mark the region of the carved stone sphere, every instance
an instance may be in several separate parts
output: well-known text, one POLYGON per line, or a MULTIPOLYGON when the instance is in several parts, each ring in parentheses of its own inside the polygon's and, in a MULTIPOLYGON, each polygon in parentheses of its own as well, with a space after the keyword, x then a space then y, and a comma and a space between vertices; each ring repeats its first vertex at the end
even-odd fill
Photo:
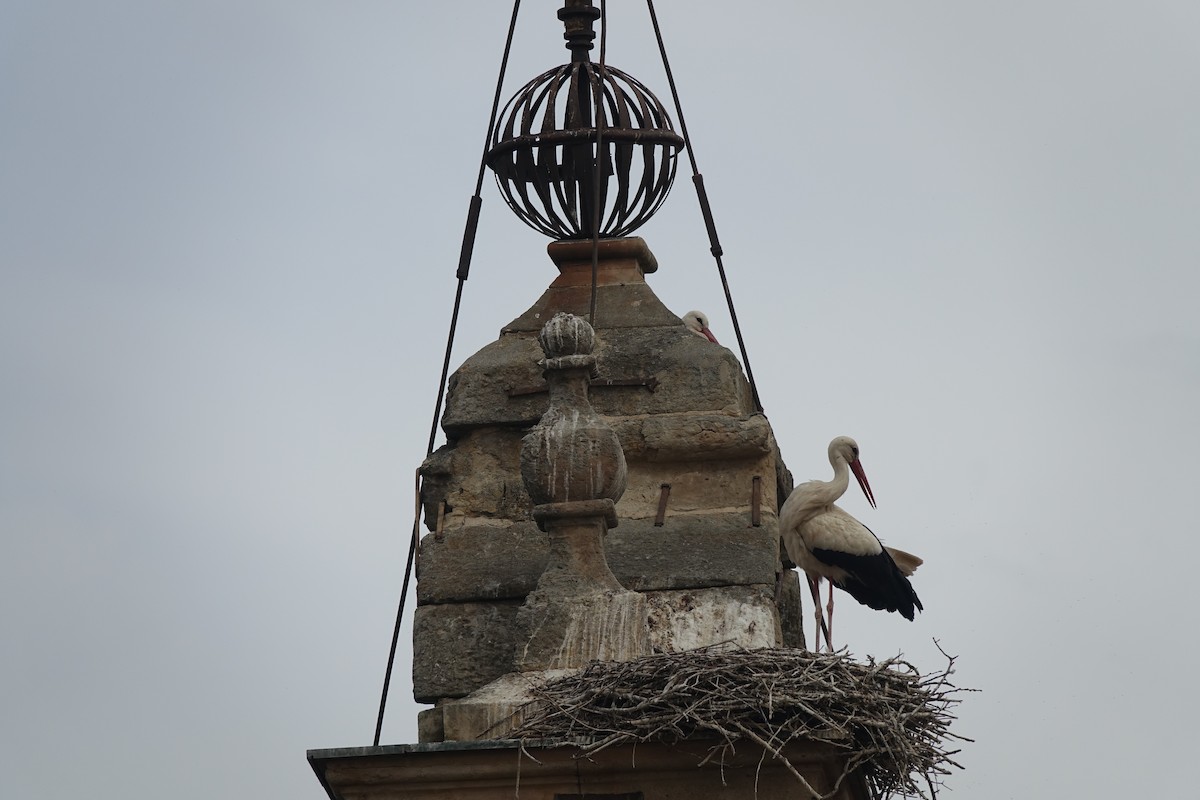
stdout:
POLYGON ((593 352, 595 341, 595 331, 585 319, 569 313, 559 312, 543 326, 537 338, 547 359, 552 359, 568 356, 588 356, 593 352))

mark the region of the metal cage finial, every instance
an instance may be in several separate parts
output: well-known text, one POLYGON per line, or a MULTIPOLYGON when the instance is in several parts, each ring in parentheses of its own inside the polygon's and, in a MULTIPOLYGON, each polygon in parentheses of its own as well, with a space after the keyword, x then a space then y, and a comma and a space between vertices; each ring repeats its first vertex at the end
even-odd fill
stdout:
POLYGON ((588 55, 595 37, 592 25, 599 13, 588 0, 568 0, 558 13, 566 28, 567 47, 572 53, 571 63, 556 67, 531 80, 507 102, 495 127, 487 162, 508 205, 524 222, 545 235, 558 239, 592 238, 594 219, 599 219, 599 238, 625 237, 645 223, 659 208, 671 188, 684 139, 675 132, 665 107, 642 82, 616 68, 591 62, 588 55), (599 150, 601 170, 595 169, 599 150), (594 204, 599 196, 599 215, 594 204))

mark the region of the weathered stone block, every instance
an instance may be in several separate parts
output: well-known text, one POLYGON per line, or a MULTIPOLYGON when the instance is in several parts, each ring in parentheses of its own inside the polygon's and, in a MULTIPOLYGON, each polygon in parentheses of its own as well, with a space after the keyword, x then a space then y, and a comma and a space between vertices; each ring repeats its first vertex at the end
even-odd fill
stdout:
POLYGON ((653 416, 613 417, 608 421, 620 437, 626 458, 632 460, 681 461, 758 458, 770 453, 773 443, 770 425, 762 415, 741 416, 711 412, 684 412, 653 416))
MULTIPOLYGON (((750 527, 747 514, 723 514, 668 517, 665 526, 655 527, 652 519, 623 520, 608 533, 604 543, 608 564, 623 587, 642 591, 747 584, 773 583, 779 566, 777 536, 774 526, 750 527)), ((535 586, 547 562, 547 536, 529 522, 506 526, 472 526, 446 530, 441 540, 428 534, 421 542, 417 594, 420 605, 501 599, 523 599, 535 586)))
MULTIPOLYGON (((753 412, 749 386, 732 351, 691 334, 681 323, 649 328, 599 328, 595 352, 600 378, 614 383, 592 387, 591 403, 602 416, 613 417, 704 411, 745 417, 753 412)), ((492 425, 527 427, 539 420, 549 403, 538 361, 542 354, 532 333, 507 333, 469 358, 450 378, 442 427, 452 440, 475 428, 492 425)))
POLYGON ((446 741, 492 740, 506 738, 510 731, 520 726, 524 716, 520 709, 534 699, 533 689, 537 686, 567 676, 576 670, 558 669, 508 674, 461 699, 446 702, 437 709, 442 712, 442 735, 446 741))
POLYGON ((602 377, 616 380, 634 378, 654 382, 654 390, 602 389, 594 392, 593 403, 599 413, 610 416, 656 415, 683 412, 721 412, 734 416, 748 416, 754 411, 748 384, 737 359, 729 349, 712 343, 691 333, 680 324, 658 328, 600 329, 595 352, 602 377))
POLYGON ((774 586, 735 586, 683 591, 650 592, 645 595, 649 609, 648 621, 651 643, 656 652, 679 652, 727 642, 748 649, 779 646, 782 637, 773 598, 774 586))
POLYGON ((422 497, 426 528, 435 530, 439 503, 444 501, 446 505, 443 527, 461 524, 463 519, 489 518, 509 520, 529 520, 532 503, 520 476, 520 455, 523 431, 514 429, 487 428, 470 431, 452 445, 441 448, 426 461, 421 470, 425 480, 422 497))
POLYGON ((447 387, 446 406, 441 423, 450 440, 459 438, 472 428, 493 424, 528 427, 537 422, 548 407, 548 392, 529 392, 544 385, 539 364, 542 353, 534 332, 505 334, 470 357, 450 376, 447 387))
MULTIPOLYGON (((754 475, 762 477, 762 507, 773 512, 777 507, 778 480, 771 462, 774 451, 768 424, 762 416, 734 417, 716 414, 673 414, 664 419, 640 418, 611 418, 607 420, 617 433, 628 464, 626 496, 619 510, 623 516, 651 516, 656 512, 661 483, 672 483, 671 512, 705 508, 744 507, 749 513, 754 475)), ((531 501, 519 474, 522 429, 482 428, 469 431, 452 445, 441 448, 423 465, 425 524, 434 531, 440 501, 446 502, 446 527, 481 518, 528 520, 531 501)))
POLYGON ((530 522, 448 528, 441 539, 428 535, 422 539, 418 567, 417 599, 419 604, 450 603, 485 600, 512 599, 522 600, 535 586, 547 563, 548 547, 547 535, 530 522))
POLYGON ((624 587, 641 591, 694 588, 743 584, 773 584, 778 565, 775 529, 749 527, 747 518, 734 513, 691 517, 675 517, 662 527, 655 527, 652 520, 622 520, 618 527, 609 532, 606 548, 609 565, 624 587))
MULTIPOLYGON (((758 453, 764 417, 728 418, 730 429, 747 431, 743 445, 748 458, 713 458, 700 441, 651 450, 642 429, 647 420, 618 418, 609 420, 620 436, 623 450, 638 455, 627 460, 627 487, 617 511, 622 518, 652 517, 656 514, 663 482, 672 484, 667 510, 668 519, 677 514, 703 510, 742 509, 749 520, 755 476, 761 479, 763 525, 773 516, 791 488, 791 474, 781 467, 777 448, 771 439, 767 453, 758 453), (669 451, 677 460, 664 460, 669 451)), ((531 501, 519 475, 522 429, 487 428, 470 431, 453 445, 441 447, 422 466, 424 481, 422 497, 426 528, 435 530, 440 503, 445 502, 444 529, 473 524, 529 520, 531 501)), ((702 431, 711 430, 712 415, 686 415, 702 431)), ((729 454, 741 446, 720 435, 729 454)))
POLYGON ((419 711, 417 717, 418 741, 422 743, 435 742, 441 742, 445 740, 445 732, 442 706, 437 706, 419 711))
POLYGON ((736 460, 655 462, 630 460, 625 494, 618 506, 618 514, 621 519, 654 517, 657 513, 663 484, 671 484, 665 519, 696 512, 721 513, 742 513, 746 524, 750 523, 755 477, 759 478, 761 496, 760 509, 765 526, 768 515, 773 518, 777 507, 775 469, 768 455, 759 458, 736 460))
POLYGON ((415 613, 413 638, 414 644, 413 679, 415 701, 425 703, 448 697, 462 697, 513 669, 515 622, 518 603, 470 603, 419 606, 415 613))

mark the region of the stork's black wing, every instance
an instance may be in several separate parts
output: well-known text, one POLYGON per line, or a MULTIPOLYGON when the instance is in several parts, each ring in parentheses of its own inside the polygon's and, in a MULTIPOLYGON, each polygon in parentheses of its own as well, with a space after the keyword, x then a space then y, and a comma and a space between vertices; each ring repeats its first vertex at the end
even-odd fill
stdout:
POLYGON ((835 585, 849 593, 859 602, 873 609, 899 613, 908 620, 914 620, 916 610, 924 609, 910 582, 901 572, 885 549, 875 555, 854 555, 834 550, 814 549, 811 554, 822 562, 840 568, 849 574, 842 581, 834 581, 835 585))

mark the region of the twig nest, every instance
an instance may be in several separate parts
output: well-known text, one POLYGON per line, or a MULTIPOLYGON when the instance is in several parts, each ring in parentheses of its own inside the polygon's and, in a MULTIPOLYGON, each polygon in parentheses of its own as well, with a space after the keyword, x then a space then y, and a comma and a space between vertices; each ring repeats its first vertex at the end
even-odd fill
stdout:
POLYGON ((819 740, 845 753, 844 771, 829 795, 835 794, 845 777, 858 769, 866 780, 874 797, 885 798, 895 795, 932 797, 956 763, 956 742, 972 740, 949 731, 961 689, 950 683, 954 659, 941 671, 924 676, 900 657, 879 661, 856 662, 844 653, 818 654, 792 649, 743 650, 714 648, 650 656, 627 662, 594 662, 582 671, 531 689, 534 699, 519 710, 521 725, 507 735, 522 740, 574 741, 585 756, 617 744, 709 738, 730 747, 742 740, 757 742, 804 780, 780 750, 798 737, 819 740))

